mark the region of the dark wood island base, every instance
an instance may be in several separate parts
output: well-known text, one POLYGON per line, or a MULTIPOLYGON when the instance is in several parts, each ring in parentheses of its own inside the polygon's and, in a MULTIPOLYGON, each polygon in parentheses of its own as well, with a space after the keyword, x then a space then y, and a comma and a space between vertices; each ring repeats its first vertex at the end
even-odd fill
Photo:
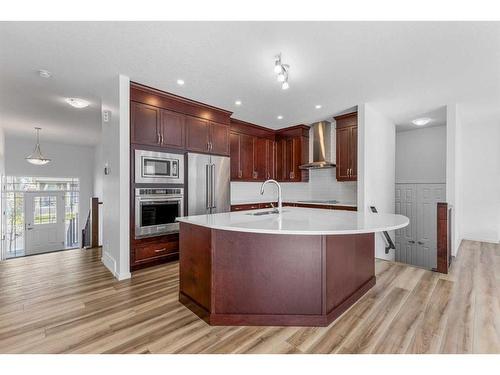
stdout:
POLYGON ((308 326, 327 326, 344 312, 375 285, 374 233, 341 235, 316 235, 270 234, 221 230, 180 222, 180 286, 179 301, 211 325, 308 326))

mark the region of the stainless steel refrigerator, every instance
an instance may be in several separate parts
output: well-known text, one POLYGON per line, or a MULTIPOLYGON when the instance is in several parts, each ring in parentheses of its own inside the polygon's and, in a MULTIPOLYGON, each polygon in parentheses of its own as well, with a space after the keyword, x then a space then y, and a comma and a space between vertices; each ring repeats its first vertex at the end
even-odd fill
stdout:
POLYGON ((228 157, 200 154, 192 153, 188 153, 188 167, 187 171, 188 193, 188 215, 197 215, 213 213, 230 212, 230 158, 228 157))

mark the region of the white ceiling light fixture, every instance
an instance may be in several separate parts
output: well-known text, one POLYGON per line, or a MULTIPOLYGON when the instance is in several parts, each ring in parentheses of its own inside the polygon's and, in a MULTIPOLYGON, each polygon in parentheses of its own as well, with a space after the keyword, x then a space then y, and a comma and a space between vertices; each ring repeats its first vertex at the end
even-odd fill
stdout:
POLYGON ((235 105, 239 106, 242 105, 242 101, 240 100, 236 100, 235 103, 235 105))
POLYGON ((423 126, 427 124, 431 121, 431 119, 426 117, 422 117, 424 118, 419 118, 412 121, 413 124, 419 126, 423 126))
POLYGON ((277 118, 278 120, 282 120, 283 118, 283 116, 282 115, 278 115, 277 118))
POLYGON ((41 152, 39 138, 39 131, 42 129, 39 127, 35 127, 36 133, 36 144, 33 153, 27 157, 26 158, 27 161, 32 164, 37 165, 44 165, 50 162, 52 160, 43 156, 41 152))
POLYGON ((183 86, 185 83, 186 82, 182 79, 177 79, 177 83, 179 86, 183 86))
POLYGON ((80 98, 66 98, 65 101, 70 105, 75 108, 80 109, 88 107, 90 104, 90 102, 80 98))
POLYGON ((46 70, 43 69, 38 71, 40 77, 45 78, 50 78, 52 74, 47 70, 46 70))
POLYGON ((322 105, 318 105, 320 104, 316 105, 315 104, 315 109, 321 109, 322 107, 322 105))
POLYGON ((283 90, 287 90, 290 86, 288 82, 289 78, 289 70, 290 66, 287 64, 282 64, 281 58, 281 54, 280 54, 275 57, 275 60, 274 71, 277 75, 277 80, 280 84, 281 82, 281 87, 283 90))

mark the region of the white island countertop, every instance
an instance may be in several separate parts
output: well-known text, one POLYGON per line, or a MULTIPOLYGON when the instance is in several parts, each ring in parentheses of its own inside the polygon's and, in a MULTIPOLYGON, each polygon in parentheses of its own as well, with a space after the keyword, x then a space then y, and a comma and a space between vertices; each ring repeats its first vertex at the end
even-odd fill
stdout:
POLYGON ((214 229, 243 232, 275 234, 306 235, 325 235, 358 234, 395 230, 409 225, 409 218, 401 215, 377 213, 363 213, 352 211, 342 211, 293 207, 284 207, 281 214, 272 214, 259 216, 252 214, 271 210, 266 209, 181 217, 176 220, 180 222, 202 226, 214 229))

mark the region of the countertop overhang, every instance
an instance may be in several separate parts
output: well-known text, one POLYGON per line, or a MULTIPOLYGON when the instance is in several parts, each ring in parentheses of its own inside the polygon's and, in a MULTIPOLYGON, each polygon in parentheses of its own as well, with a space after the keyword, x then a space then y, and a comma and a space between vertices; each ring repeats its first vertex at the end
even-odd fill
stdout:
POLYGON ((370 233, 395 230, 409 225, 409 219, 402 215, 365 212, 343 211, 293 207, 284 207, 282 213, 258 216, 252 214, 258 212, 267 211, 271 209, 266 209, 181 217, 176 221, 221 230, 256 233, 300 235, 337 235, 370 233))

